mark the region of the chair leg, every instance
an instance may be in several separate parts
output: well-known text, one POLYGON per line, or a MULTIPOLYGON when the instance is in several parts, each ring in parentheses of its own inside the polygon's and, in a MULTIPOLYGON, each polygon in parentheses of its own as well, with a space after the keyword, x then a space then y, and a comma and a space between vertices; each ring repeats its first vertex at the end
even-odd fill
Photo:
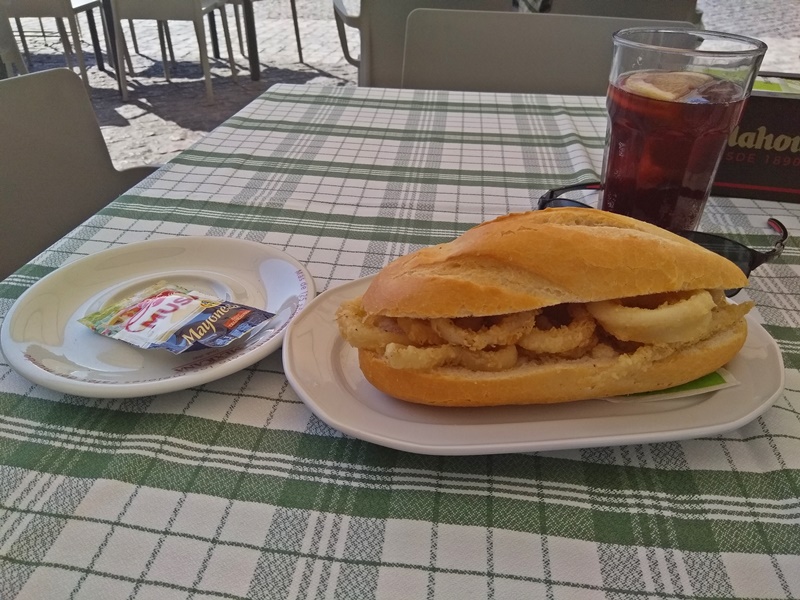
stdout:
POLYGON ((172 64, 177 67, 177 62, 175 57, 174 48, 172 42, 170 30, 168 21, 164 21, 164 31, 167 47, 172 64))
MULTIPOLYGON (((117 54, 117 56, 122 56, 125 63, 127 67, 128 74, 132 77, 134 76, 134 70, 130 53, 127 44, 127 42, 123 40, 123 54, 117 54)), ((121 19, 118 23, 118 29, 122 30, 121 19)), ((124 66, 121 63, 121 70, 125 71, 124 66)), ((117 28, 115 23, 115 25, 115 31, 117 28)))
POLYGON ((243 57, 247 59, 248 57, 245 49, 244 42, 244 38, 242 28, 240 15, 239 8, 238 4, 233 4, 234 16, 238 39, 240 52, 243 57))
POLYGON ((82 79, 88 90, 91 90, 86 68, 85 60, 82 49, 80 35, 78 27, 77 19, 74 14, 67 18, 71 28, 74 45, 74 50, 77 60, 82 79))
POLYGON ((28 68, 22 57, 17 54, 17 56, 15 60, 15 64, 17 72, 20 75, 28 74, 29 72, 28 68))
POLYGON ((129 29, 131 34, 131 38, 135 53, 139 54, 139 50, 137 38, 135 32, 134 24, 132 19, 128 20, 129 29))
POLYGON ((32 61, 30 53, 20 18, 15 18, 15 21, 20 42, 22 46, 24 55, 28 64, 32 69, 32 61))
POLYGON ((212 102, 214 98, 210 70, 208 51, 206 44, 204 25, 202 15, 194 21, 194 26, 198 43, 202 68, 204 76, 207 101, 212 102))
POLYGON ((167 82, 171 81, 170 77, 169 62, 167 59, 167 55, 165 39, 165 35, 166 21, 157 21, 157 25, 159 41, 165 78, 167 82))
POLYGON ((73 68, 72 55, 72 49, 71 44, 62 20, 61 18, 56 18, 55 20, 57 28, 65 53, 66 66, 71 69, 73 68))
POLYGON ((26 64, 21 55, 15 46, 4 58, 0 52, 0 64, 5 70, 5 77, 10 77, 14 75, 14 70, 16 70, 17 75, 23 75, 28 73, 29 71, 26 64))
MULTIPOLYGON (((125 41, 120 19, 115 17, 113 24, 115 32, 115 45, 116 43, 115 54, 118 57, 126 57, 130 60, 127 50, 127 45, 125 41)), ((121 63, 118 69, 118 80, 121 96, 123 101, 128 101, 127 76, 127 71, 121 63)))
POLYGON ((13 37, 13 32, 9 26, 6 32, 11 35, 10 43, 4 49, 0 43, 0 79, 8 78, 14 76, 15 70, 18 75, 28 74, 28 69, 17 46, 15 39, 13 37))
POLYGON ((219 9, 222 22, 229 62, 233 81, 237 82, 237 68, 234 59, 232 44, 228 21, 226 8, 223 3, 219 8, 219 9))

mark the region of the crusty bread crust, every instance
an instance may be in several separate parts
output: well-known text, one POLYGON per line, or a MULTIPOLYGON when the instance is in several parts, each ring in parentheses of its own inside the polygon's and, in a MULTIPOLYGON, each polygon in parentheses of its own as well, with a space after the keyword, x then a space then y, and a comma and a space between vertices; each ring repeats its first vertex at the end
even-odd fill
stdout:
POLYGON ((363 298, 363 306, 370 315, 401 316, 424 318, 480 316, 514 313, 563 303, 596 301, 663 292, 703 289, 726 289, 742 287, 748 282, 742 271, 731 262, 681 237, 647 223, 605 211, 576 208, 557 208, 507 215, 473 228, 451 242, 423 249, 398 259, 386 267, 375 277, 363 298))
POLYGON ((575 360, 556 360, 541 364, 530 364, 500 372, 478 372, 459 367, 444 367, 428 370, 400 370, 390 367, 382 356, 367 350, 359 349, 360 368, 369 382, 384 393, 406 401, 437 406, 487 406, 513 404, 546 404, 607 397, 663 389, 685 383, 714 371, 729 362, 743 346, 747 335, 747 322, 743 318, 732 327, 698 343, 682 349, 662 359, 648 362, 622 357, 598 360, 587 357, 575 360))

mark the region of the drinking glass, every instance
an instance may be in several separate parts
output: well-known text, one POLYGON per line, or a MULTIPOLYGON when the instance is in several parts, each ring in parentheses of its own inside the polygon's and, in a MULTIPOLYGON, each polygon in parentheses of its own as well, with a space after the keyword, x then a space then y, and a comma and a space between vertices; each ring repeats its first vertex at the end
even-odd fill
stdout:
POLYGON ((738 122, 767 47, 763 42, 747 37, 719 32, 684 29, 631 28, 619 31, 613 36, 614 52, 607 101, 609 120, 602 175, 603 186, 601 207, 606 210, 631 216, 671 230, 689 230, 697 228, 728 137, 738 122))

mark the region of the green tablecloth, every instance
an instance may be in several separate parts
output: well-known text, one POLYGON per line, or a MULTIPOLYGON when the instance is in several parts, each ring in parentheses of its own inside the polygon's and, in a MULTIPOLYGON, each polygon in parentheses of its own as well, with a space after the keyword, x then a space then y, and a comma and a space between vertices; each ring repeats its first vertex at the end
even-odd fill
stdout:
MULTIPOLYGON (((437 457, 399 452, 347 437, 312 416, 285 380, 279 352, 233 376, 182 392, 135 399, 93 399, 61 394, 33 385, 0 362, 0 598, 49 599, 427 598, 562 599, 800 597, 800 316, 796 242, 792 238, 781 260, 756 271, 747 295, 758 303, 754 315, 778 341, 787 367, 787 390, 765 414, 739 430, 691 441, 497 456, 437 457)), ((391 259, 424 245, 447 241, 470 226, 506 212, 531 209, 545 188, 598 177, 606 122, 602 99, 290 86, 274 88, 0 285, 0 315, 30 284, 71 259, 139 240, 191 235, 222 236, 253 240, 282 249, 307 265, 321 291, 377 271, 391 259)), ((753 246, 770 246, 765 217, 777 216, 793 231, 799 231, 800 205, 716 198, 705 211, 703 229, 728 233, 753 246)))

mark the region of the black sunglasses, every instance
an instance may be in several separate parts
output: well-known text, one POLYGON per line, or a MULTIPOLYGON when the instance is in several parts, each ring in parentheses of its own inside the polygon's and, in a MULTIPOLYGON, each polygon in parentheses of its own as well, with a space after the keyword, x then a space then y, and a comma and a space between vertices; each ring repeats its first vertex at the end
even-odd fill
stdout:
MULTIPOLYGON (((749 277, 752 271, 767 262, 779 256, 782 252, 789 235, 785 226, 777 219, 769 218, 767 223, 780 237, 771 250, 764 252, 758 251, 728 238, 714 234, 689 230, 674 232, 685 238, 728 259, 735 264, 749 277)), ((601 183, 592 182, 567 186, 550 190, 541 197, 538 204, 538 209, 561 207, 571 207, 594 208, 580 201, 560 197, 565 193, 582 190, 601 190, 601 183)), ((730 297, 738 293, 739 289, 726 290, 726 295, 730 297)))

